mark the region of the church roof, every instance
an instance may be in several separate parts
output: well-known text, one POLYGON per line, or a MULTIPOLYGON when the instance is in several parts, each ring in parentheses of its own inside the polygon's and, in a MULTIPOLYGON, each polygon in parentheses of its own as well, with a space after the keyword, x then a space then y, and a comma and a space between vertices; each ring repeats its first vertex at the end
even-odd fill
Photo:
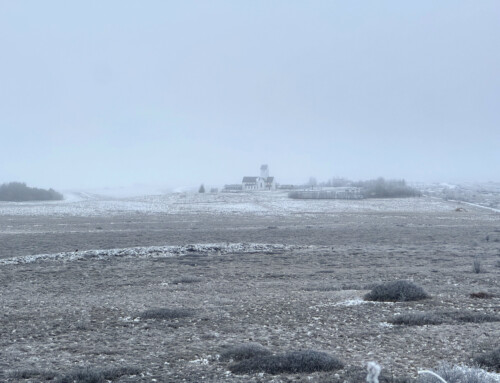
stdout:
POLYGON ((254 177, 246 176, 244 177, 243 178, 242 183, 256 183, 258 178, 260 177, 254 177))

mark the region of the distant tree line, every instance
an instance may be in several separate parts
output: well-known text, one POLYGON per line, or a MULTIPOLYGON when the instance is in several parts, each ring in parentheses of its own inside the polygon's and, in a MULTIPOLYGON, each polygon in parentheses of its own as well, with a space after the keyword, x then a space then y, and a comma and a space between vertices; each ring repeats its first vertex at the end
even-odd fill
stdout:
MULTIPOLYGON (((335 177, 328 180, 329 181, 318 183, 320 188, 343 187, 355 187, 359 188, 363 198, 393 198, 416 197, 421 196, 421 192, 415 188, 407 185, 405 179, 397 180, 387 180, 381 177, 376 179, 361 181, 352 181, 346 178, 335 177)), ((302 187, 306 188, 311 188, 311 180, 305 185, 302 187)))
POLYGON ((0 201, 10 201, 14 202, 33 201, 63 200, 63 195, 59 193, 52 189, 44 189, 29 187, 24 183, 18 182, 13 182, 0 185, 0 201))
POLYGON ((421 196, 421 192, 415 188, 408 186, 405 180, 386 180, 382 177, 372 180, 354 182, 350 185, 361 188, 362 193, 365 198, 390 198, 413 197, 417 197, 421 196))

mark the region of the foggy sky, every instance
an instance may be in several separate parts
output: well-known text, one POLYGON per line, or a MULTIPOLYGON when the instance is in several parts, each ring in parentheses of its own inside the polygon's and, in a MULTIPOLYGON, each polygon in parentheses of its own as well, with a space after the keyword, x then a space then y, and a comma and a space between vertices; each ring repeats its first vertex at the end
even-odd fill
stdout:
POLYGON ((238 183, 244 175, 258 175, 260 164, 268 164, 272 175, 281 183, 305 182, 311 175, 322 181, 337 175, 357 180, 381 176, 416 181, 500 181, 500 3, 496 1, 220 1, 0 1, 0 182, 23 181, 33 186, 68 189, 147 184, 169 187, 238 183))

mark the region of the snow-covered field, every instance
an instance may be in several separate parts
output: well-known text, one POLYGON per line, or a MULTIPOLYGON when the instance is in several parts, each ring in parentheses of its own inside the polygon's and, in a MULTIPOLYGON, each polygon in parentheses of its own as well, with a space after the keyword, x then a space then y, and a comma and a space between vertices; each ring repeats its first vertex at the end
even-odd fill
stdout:
POLYGON ((248 214, 277 216, 292 214, 350 212, 354 213, 361 212, 450 212, 450 203, 438 199, 420 198, 350 200, 303 200, 289 199, 286 193, 278 192, 258 192, 256 193, 220 193, 216 194, 176 193, 123 198, 117 198, 101 195, 78 193, 80 194, 67 194, 65 201, 41 202, 26 202, 20 203, 0 202, 0 215, 43 216, 80 216, 85 217, 119 215, 131 213, 146 214, 198 214, 202 213, 215 214, 248 214))

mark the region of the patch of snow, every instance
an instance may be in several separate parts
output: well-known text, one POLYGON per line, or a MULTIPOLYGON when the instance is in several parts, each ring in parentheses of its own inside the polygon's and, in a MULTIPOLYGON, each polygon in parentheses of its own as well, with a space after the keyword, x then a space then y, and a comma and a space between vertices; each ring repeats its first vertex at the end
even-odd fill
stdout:
POLYGON ((393 328, 394 326, 393 324, 386 322, 381 322, 379 323, 380 327, 385 328, 393 328))
POLYGON ((200 358, 198 359, 197 359, 189 361, 189 363, 201 365, 207 365, 209 364, 209 360, 206 358, 200 358))
POLYGON ((73 252, 64 252, 52 254, 45 254, 21 256, 10 258, 0 259, 0 265, 23 264, 31 263, 39 261, 71 261, 87 259, 104 259, 112 257, 131 257, 158 258, 180 256, 191 254, 221 255, 235 253, 263 253, 289 251, 299 249, 314 248, 311 246, 307 246, 276 244, 241 243, 215 243, 213 244, 190 244, 183 246, 157 246, 102 250, 92 250, 73 252))
POLYGON ((352 306, 364 304, 370 303, 360 298, 355 298, 353 299, 352 299, 336 303, 334 306, 352 306))

